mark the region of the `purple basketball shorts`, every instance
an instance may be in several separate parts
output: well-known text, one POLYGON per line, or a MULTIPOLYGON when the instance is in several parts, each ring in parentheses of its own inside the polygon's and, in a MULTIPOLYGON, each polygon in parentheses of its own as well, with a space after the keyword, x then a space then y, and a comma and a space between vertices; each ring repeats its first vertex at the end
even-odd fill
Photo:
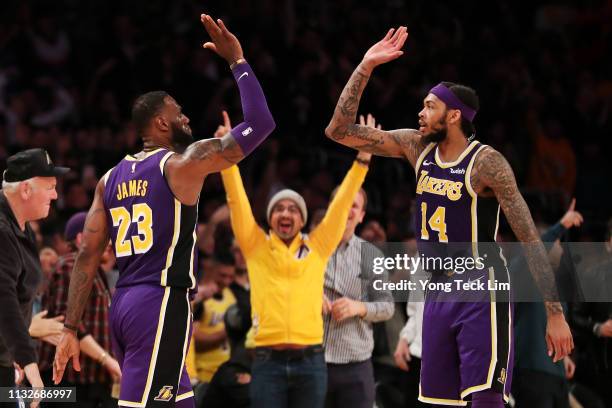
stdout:
MULTIPOLYGON (((451 293, 439 289, 427 290, 425 301, 423 321, 422 362, 419 400, 426 403, 455 406, 466 406, 472 393, 490 389, 503 394, 504 400, 508 399, 511 385, 513 358, 512 327, 512 305, 509 301, 509 293, 501 294, 493 290, 484 290, 481 295, 471 295, 466 298, 464 293, 451 293)), ((458 279, 466 279, 455 275, 449 276, 441 274, 433 276, 429 282, 438 283, 452 282, 458 279)), ((480 279, 484 280, 495 278, 495 273, 491 267, 480 279)), ((470 280, 479 278, 472 276, 470 280)), ((453 283, 452 288, 458 287, 453 283)))
POLYGON ((119 407, 169 407, 190 408, 194 407, 192 388, 185 367, 185 360, 191 336, 192 316, 187 289, 166 287, 151 285, 138 285, 130 287, 117 288, 112 301, 110 315, 113 349, 122 370, 119 403, 119 407))

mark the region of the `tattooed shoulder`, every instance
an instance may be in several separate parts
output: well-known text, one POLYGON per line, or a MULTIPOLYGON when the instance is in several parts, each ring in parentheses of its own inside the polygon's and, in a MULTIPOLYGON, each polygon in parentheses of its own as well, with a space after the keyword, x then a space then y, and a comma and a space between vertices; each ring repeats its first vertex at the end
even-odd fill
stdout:
POLYGON ((391 137, 394 141, 401 149, 404 155, 414 167, 418 158, 427 145, 424 141, 420 132, 414 129, 399 129, 390 132, 391 137))
POLYGON ((234 137, 229 133, 221 138, 221 145, 220 154, 223 160, 224 160, 228 163, 235 164, 239 162, 244 156, 243 152, 239 145, 236 141, 234 137))
POLYGON ((507 188, 515 187, 516 184, 513 172, 509 164, 500 152, 487 145, 483 150, 478 153, 474 160, 474 164, 470 176, 470 183, 473 190, 478 194, 488 192, 493 193, 489 190, 496 190, 499 188, 507 188))
POLYGON ((187 149, 183 155, 183 157, 189 160, 201 161, 205 161, 213 159, 221 159, 226 162, 232 164, 238 163, 243 156, 241 148, 229 132, 227 135, 221 138, 206 139, 192 143, 187 149))

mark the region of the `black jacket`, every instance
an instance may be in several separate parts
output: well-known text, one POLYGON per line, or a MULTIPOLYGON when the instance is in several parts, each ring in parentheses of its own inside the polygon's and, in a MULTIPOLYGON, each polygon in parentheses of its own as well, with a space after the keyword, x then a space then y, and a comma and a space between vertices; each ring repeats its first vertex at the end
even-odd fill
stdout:
POLYGON ((12 367, 14 361, 22 367, 38 360, 34 341, 29 335, 28 329, 31 322, 33 300, 42 275, 34 233, 27 223, 25 231, 21 231, 3 191, 0 189, 0 367, 12 367))
MULTIPOLYGON (((593 368, 596 373, 607 372, 612 373, 612 339, 597 336, 594 331, 597 324, 601 324, 612 318, 612 302, 583 302, 574 305, 574 312, 572 315, 572 325, 577 333, 577 339, 583 349, 577 348, 580 354, 579 358, 583 364, 593 368)), ((600 286, 609 288, 612 283, 612 259, 595 267, 591 274, 600 286)))

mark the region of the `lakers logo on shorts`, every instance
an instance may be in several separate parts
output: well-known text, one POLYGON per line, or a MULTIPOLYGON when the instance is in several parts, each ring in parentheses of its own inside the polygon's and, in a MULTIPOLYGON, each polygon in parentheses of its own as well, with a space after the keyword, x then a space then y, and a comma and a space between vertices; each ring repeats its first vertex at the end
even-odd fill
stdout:
POLYGON ((153 399, 156 401, 166 401, 166 402, 171 400, 173 396, 172 392, 173 386, 170 386, 166 385, 159 391, 157 396, 153 399))
POLYGON ((496 380, 498 381, 502 384, 505 384, 506 382, 506 369, 504 368, 502 368, 500 372, 500 377, 496 380))

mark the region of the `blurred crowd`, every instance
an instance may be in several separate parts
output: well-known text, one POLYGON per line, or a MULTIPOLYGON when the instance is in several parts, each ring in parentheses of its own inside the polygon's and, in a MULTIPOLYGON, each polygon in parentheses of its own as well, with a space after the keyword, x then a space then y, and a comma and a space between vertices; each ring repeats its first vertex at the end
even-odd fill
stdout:
MULTIPOLYGON (((0 6, 0 164, 11 153, 32 146, 47 148, 54 160, 75 170, 61 186, 55 214, 43 225, 43 235, 52 236, 73 212, 88 208, 97 179, 127 153, 139 151, 140 143, 129 123, 130 106, 137 94, 159 88, 171 92, 191 118, 196 139, 211 137, 225 107, 232 115, 240 112, 239 97, 225 63, 199 46, 207 39, 197 16, 206 9, 220 16, 240 38, 247 57, 259 76, 278 127, 262 149, 243 163, 248 192, 258 195, 254 204, 256 216, 263 218, 263 207, 269 195, 285 185, 303 194, 311 211, 324 206, 333 185, 341 178, 340 169, 353 158, 348 150, 328 142, 323 134, 340 91, 365 49, 392 25, 407 24, 410 33, 404 57, 376 72, 363 98, 362 109, 375 115, 384 128, 415 127, 425 91, 440 80, 458 81, 474 87, 480 95, 482 107, 475 122, 478 139, 500 150, 509 160, 537 221, 551 222, 559 217, 573 194, 590 221, 579 239, 602 239, 611 192, 600 183, 612 125, 612 66, 610 32, 612 5, 609 1, 516 3, 508 1, 459 3, 324 1, 211 1, 203 5, 192 0, 111 2, 29 1, 8 0, 0 6)), ((366 189, 370 196, 371 212, 388 230, 390 240, 401 240, 410 231, 414 173, 404 162, 375 159, 366 189)), ((204 222, 224 199, 219 177, 211 176, 202 193, 200 217, 204 222)))
MULTIPOLYGON (((609 382, 612 377, 612 302, 608 299, 612 288, 612 219, 607 224, 606 241, 598 259, 591 260, 590 276, 595 280, 587 282, 584 275, 578 286, 563 286, 566 275, 576 274, 571 248, 558 243, 566 239, 572 229, 580 230, 586 220, 572 206, 555 225, 540 225, 546 228, 542 238, 550 251, 550 260, 559 282, 559 288, 574 337, 576 347, 572 355, 554 364, 547 354, 544 341, 545 313, 542 304, 528 302, 515 303, 514 330, 515 368, 510 407, 541 406, 550 401, 556 401, 555 407, 605 408, 612 402, 609 382), (607 297, 596 302, 580 294, 581 287, 588 283, 609 288, 607 297)), ((189 352, 185 361, 195 392, 196 407, 250 407, 249 385, 251 384, 254 346, 251 320, 250 284, 245 257, 239 248, 230 225, 230 213, 226 204, 215 209, 208 223, 198 226, 199 285, 192 301, 194 324, 189 352)), ((376 408, 426 407, 417 402, 421 353, 422 294, 411 292, 408 302, 396 302, 382 320, 370 324, 372 341, 373 388, 376 408)), ((69 252, 60 257, 54 248, 42 247, 39 254, 44 276, 34 305, 36 313, 30 327, 31 336, 40 339, 39 364, 47 385, 51 375, 44 371, 49 370, 63 315, 57 312, 65 309, 69 277, 80 235, 67 227, 64 237, 69 252)), ((77 392, 90 396, 92 387, 99 402, 95 407, 110 407, 116 404, 118 382, 122 372, 111 355, 98 360, 85 357, 87 364, 78 376, 70 367, 66 386, 77 386, 77 392)), ((96 310, 107 310, 109 296, 113 294, 118 272, 115 266, 114 252, 109 245, 100 267, 100 289, 91 295, 92 311, 83 319, 87 327, 96 328, 100 343, 108 348, 108 316, 96 310)), ((385 250, 387 231, 377 221, 357 222, 359 236, 385 250)), ((403 241, 404 253, 416 256, 416 242, 414 236, 403 241)), ((330 260, 326 271, 326 289, 336 273, 337 261, 330 260)), ((520 257, 508 256, 510 272, 517 273, 520 269, 520 257)), ((328 319, 326 319, 324 348, 333 348, 328 319)), ((407 278, 404 271, 392 272, 389 278, 392 282, 407 278)), ((310 232, 320 219, 316 213, 307 229, 310 232)), ((84 220, 84 212, 70 218, 73 224, 75 218, 80 219, 80 229, 84 220)), ((346 340, 364 335, 351 334, 346 340)), ((350 263, 348 269, 360 272, 350 263)))
MULTIPOLYGON (((126 155, 140 150, 141 144, 129 122, 130 106, 136 96, 151 89, 165 89, 182 105, 197 138, 209 138, 221 120, 221 110, 240 113, 240 99, 225 63, 200 46, 206 39, 198 18, 202 11, 214 12, 235 32, 265 91, 278 128, 262 147, 240 165, 254 214, 263 226, 268 198, 283 187, 302 193, 315 223, 355 154, 327 140, 323 134, 342 87, 366 48, 391 26, 407 24, 410 34, 404 56, 377 71, 363 97, 362 110, 373 113, 385 129, 417 126, 417 115, 428 88, 441 80, 462 82, 478 90, 482 107, 476 118, 477 139, 501 151, 510 162, 538 225, 550 226, 562 217, 572 197, 576 198, 585 223, 571 232, 571 241, 610 241, 610 187, 606 165, 612 131, 612 1, 553 2, 469 1, 460 3, 383 1, 213 0, 204 4, 190 0, 139 0, 124 2, 58 0, 54 1, 6 0, 0 6, 0 169, 9 155, 30 147, 45 147, 56 162, 74 170, 60 181, 50 217, 32 225, 36 233, 46 279, 40 290, 41 300, 52 273, 74 249, 64 235, 65 224, 72 215, 89 208, 98 178, 126 155)), ((198 245, 200 254, 199 291, 195 301, 196 335, 202 326, 205 334, 193 340, 191 368, 195 384, 210 384, 218 367, 228 360, 239 384, 248 385, 248 359, 230 344, 244 343, 250 323, 246 264, 233 239, 220 176, 208 176, 200 202, 198 245)), ((413 219, 414 171, 400 160, 374 158, 365 187, 369 197, 366 217, 358 234, 369 242, 402 241, 414 248, 413 219)), ((397 307, 391 320, 375 325, 375 371, 380 406, 399 406, 403 400, 394 353, 407 316, 403 307, 397 307)), ((579 311, 572 327, 586 338, 581 352, 585 362, 594 359, 611 371, 597 341, 611 328, 593 327, 593 319, 611 322, 604 309, 579 311)), ((117 274, 110 250, 103 266, 111 293, 117 274)), ((196 392, 197 398, 229 398, 217 390, 196 392)), ((501 236, 512 241, 509 228, 502 226, 501 236)), ((40 304, 35 312, 48 309, 49 305, 40 304)), ((568 362, 564 370, 575 372, 568 362)))

